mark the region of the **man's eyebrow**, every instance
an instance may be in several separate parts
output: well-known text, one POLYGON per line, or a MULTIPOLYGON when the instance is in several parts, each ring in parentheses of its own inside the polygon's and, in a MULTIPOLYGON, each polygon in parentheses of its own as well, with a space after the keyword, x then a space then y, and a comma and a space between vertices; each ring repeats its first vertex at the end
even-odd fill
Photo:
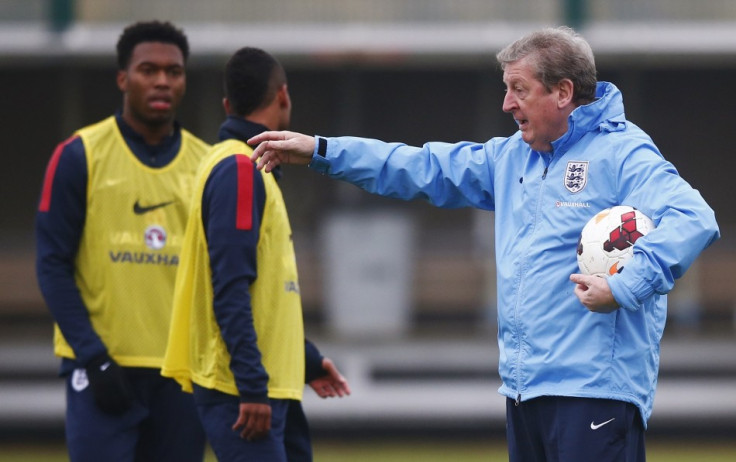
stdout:
POLYGON ((164 68, 174 68, 172 67, 184 68, 185 66, 184 64, 180 63, 165 63, 163 64, 151 61, 143 61, 139 63, 138 62, 137 66, 150 66, 164 68))

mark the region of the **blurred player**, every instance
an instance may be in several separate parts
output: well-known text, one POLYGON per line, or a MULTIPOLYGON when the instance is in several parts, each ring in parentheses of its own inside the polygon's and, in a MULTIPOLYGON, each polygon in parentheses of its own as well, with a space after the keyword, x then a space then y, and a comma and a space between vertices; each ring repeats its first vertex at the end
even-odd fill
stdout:
POLYGON ((228 117, 220 128, 219 143, 212 148, 197 176, 176 284, 170 336, 162 373, 179 381, 184 389, 193 392, 198 411, 211 445, 220 461, 312 461, 312 452, 308 426, 300 403, 305 379, 321 397, 349 395, 349 386, 329 359, 322 358, 312 344, 304 342, 301 301, 290 224, 277 180, 278 170, 268 174, 258 171, 249 156, 252 150, 244 141, 266 130, 286 129, 290 124, 291 104, 284 70, 273 57, 259 49, 244 48, 235 53, 226 66, 224 107, 228 117), (305 375, 305 346, 307 363, 305 375))
POLYGON ((183 393, 176 382, 160 375, 169 326, 174 283, 187 214, 191 184, 198 165, 209 146, 179 126, 174 117, 187 87, 185 69, 189 51, 188 40, 181 30, 169 23, 155 21, 134 23, 124 30, 117 44, 117 84, 123 96, 122 111, 94 125, 83 128, 58 146, 48 164, 37 215, 37 277, 45 300, 55 320, 54 353, 62 358, 61 373, 67 380, 66 440, 71 461, 202 461, 206 440, 190 395, 183 393))
POLYGON ((509 45, 497 55, 507 90, 502 109, 513 116, 520 130, 510 137, 493 138, 485 143, 426 143, 422 148, 353 137, 328 138, 307 136, 291 132, 267 132, 248 141, 260 144, 252 156, 266 172, 283 163, 309 164, 313 169, 378 194, 405 199, 423 198, 441 207, 474 207, 495 212, 497 261, 499 370, 502 381, 500 392, 507 397, 507 433, 510 461, 604 462, 645 460, 644 429, 651 414, 659 366, 659 349, 666 318, 666 295, 702 250, 720 236, 712 209, 661 154, 648 135, 625 118, 622 94, 611 82, 597 82, 593 54, 587 42, 570 28, 537 30, 509 45), (658 227, 637 241, 633 257, 622 272, 607 279, 577 274, 576 248, 581 229, 594 214, 613 205, 632 205, 653 219, 658 227))

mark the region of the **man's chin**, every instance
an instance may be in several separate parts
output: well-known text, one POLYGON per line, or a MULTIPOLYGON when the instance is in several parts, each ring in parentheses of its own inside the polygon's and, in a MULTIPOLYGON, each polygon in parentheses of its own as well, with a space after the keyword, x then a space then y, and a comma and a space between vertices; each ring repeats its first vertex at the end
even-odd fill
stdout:
POLYGON ((144 119, 144 123, 152 127, 158 127, 167 125, 172 124, 175 116, 171 113, 167 113, 165 114, 153 114, 149 115, 144 119))

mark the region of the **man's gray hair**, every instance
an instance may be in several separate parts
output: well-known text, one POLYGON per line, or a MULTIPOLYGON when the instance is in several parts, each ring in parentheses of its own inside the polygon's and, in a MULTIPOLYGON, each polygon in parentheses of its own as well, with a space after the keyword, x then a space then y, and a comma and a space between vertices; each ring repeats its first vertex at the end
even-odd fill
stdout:
POLYGON ((595 99, 597 79, 594 56, 590 45, 577 33, 569 27, 563 26, 555 28, 546 28, 529 34, 512 43, 499 52, 496 57, 503 70, 507 65, 529 57, 529 62, 536 70, 536 78, 549 90, 563 79, 570 79, 573 83, 573 97, 576 104, 580 105, 590 103, 595 99))

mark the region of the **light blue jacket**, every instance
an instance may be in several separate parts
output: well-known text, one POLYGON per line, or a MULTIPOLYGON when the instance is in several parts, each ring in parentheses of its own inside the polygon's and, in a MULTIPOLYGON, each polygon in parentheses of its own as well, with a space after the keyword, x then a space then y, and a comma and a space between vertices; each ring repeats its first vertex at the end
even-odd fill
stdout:
POLYGON ((636 404, 645 425, 651 414, 659 366, 659 350, 666 317, 666 295, 700 252, 720 236, 714 213, 699 193, 680 177, 674 166, 664 159, 648 135, 625 118, 622 95, 612 83, 599 82, 596 101, 575 109, 568 119, 568 131, 553 143, 552 153, 535 152, 521 139, 521 133, 492 139, 483 144, 467 142, 452 144, 433 142, 417 147, 352 137, 329 138, 318 141, 310 167, 333 177, 348 181, 372 193, 403 199, 422 198, 439 207, 474 207, 495 211, 495 242, 497 259, 499 371, 502 381, 499 393, 521 401, 548 395, 615 399, 636 404), (578 301, 568 275, 579 272, 576 259, 576 242, 585 223, 598 211, 618 204, 634 206, 651 218, 658 227, 636 242, 634 256, 621 273, 607 279, 614 296, 621 308, 609 314, 591 313, 578 301))

